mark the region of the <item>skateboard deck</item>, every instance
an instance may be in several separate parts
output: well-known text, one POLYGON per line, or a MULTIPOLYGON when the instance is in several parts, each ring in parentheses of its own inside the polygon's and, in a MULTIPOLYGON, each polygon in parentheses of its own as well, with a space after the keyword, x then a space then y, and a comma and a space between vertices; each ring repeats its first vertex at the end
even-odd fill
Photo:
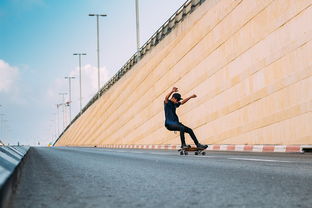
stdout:
POLYGON ((205 148, 205 149, 194 147, 190 147, 188 148, 183 148, 182 150, 182 148, 178 150, 180 153, 180 155, 188 155, 188 152, 196 152, 193 154, 198 155, 206 155, 206 152, 204 150, 208 148, 205 148))

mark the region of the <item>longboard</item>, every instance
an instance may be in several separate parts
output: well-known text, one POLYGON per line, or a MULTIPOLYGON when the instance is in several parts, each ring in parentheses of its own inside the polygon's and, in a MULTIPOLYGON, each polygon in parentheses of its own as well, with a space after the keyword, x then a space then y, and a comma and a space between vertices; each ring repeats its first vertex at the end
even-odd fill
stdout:
POLYGON ((188 152, 196 152, 193 154, 198 155, 206 155, 206 152, 204 150, 207 148, 203 149, 195 147, 190 147, 188 148, 183 148, 182 150, 182 148, 178 150, 180 153, 180 155, 188 155, 188 152))

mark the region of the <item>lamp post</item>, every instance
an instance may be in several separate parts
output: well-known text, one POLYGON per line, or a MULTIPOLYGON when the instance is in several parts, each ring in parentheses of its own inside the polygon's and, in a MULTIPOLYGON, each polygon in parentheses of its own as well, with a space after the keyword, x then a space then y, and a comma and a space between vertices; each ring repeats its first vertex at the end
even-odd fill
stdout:
POLYGON ((60 134, 59 129, 59 107, 62 105, 60 104, 56 104, 57 109, 57 113, 56 117, 57 121, 57 138, 60 134))
POLYGON ((71 121, 71 101, 72 103, 71 98, 71 79, 74 79, 76 77, 72 77, 68 76, 70 77, 65 77, 65 79, 68 79, 69 83, 69 99, 68 103, 69 109, 69 124, 71 121))
POLYGON ((139 56, 140 42, 140 32, 139 28, 140 30, 139 25, 139 0, 135 0, 136 20, 136 29, 137 45, 137 52, 139 56))
POLYGON ((78 55, 79 57, 79 80, 80 96, 80 114, 82 111, 82 87, 81 80, 82 82, 81 73, 81 56, 84 55, 88 55, 85 53, 75 53, 72 55, 78 55))
POLYGON ((58 94, 62 96, 62 103, 58 105, 62 105, 63 107, 63 131, 65 128, 65 95, 67 95, 67 93, 60 93, 58 94))
POLYGON ((105 14, 89 14, 89 16, 96 16, 97 24, 97 57, 98 73, 98 95, 99 97, 100 89, 100 57, 99 52, 100 54, 99 43, 99 19, 100 15, 102 17, 108 16, 105 14))

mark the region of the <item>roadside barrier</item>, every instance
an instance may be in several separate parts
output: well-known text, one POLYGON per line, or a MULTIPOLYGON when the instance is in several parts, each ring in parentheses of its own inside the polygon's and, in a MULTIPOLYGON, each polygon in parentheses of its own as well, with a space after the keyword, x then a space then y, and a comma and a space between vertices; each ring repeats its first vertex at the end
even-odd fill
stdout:
POLYGON ((15 189, 16 183, 20 175, 20 169, 30 147, 28 146, 0 146, 0 207, 6 207, 7 204, 10 197, 12 193, 15 189))
MULTIPOLYGON (((235 145, 229 144, 227 145, 212 144, 208 146, 207 150, 210 151, 226 151, 249 152, 278 152, 291 153, 289 152, 297 153, 312 152, 312 146, 310 145, 235 145)), ((175 145, 165 144, 161 145, 155 144, 115 144, 99 145, 95 146, 90 144, 91 145, 84 145, 87 147, 111 148, 126 149, 154 149, 175 150, 180 149, 180 145, 175 145)))

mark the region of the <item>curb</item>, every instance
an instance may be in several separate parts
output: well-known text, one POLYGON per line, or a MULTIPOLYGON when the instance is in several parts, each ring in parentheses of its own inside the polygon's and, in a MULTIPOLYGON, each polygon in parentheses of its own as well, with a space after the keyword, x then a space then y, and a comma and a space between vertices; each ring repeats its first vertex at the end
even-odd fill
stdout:
POLYGON ((27 158, 30 147, 26 146, 0 146, 0 207, 7 207, 7 205, 12 194, 16 188, 17 181, 19 180, 21 171, 20 171, 24 163, 27 158))
MULTIPOLYGON (((312 149, 312 145, 209 145, 207 149, 209 151, 228 151, 249 152, 272 152, 293 153, 302 153, 304 149, 312 149)), ((110 148, 131 149, 154 149, 175 150, 180 149, 180 145, 155 145, 149 144, 151 145, 103 145, 93 146, 95 147, 110 148)))

